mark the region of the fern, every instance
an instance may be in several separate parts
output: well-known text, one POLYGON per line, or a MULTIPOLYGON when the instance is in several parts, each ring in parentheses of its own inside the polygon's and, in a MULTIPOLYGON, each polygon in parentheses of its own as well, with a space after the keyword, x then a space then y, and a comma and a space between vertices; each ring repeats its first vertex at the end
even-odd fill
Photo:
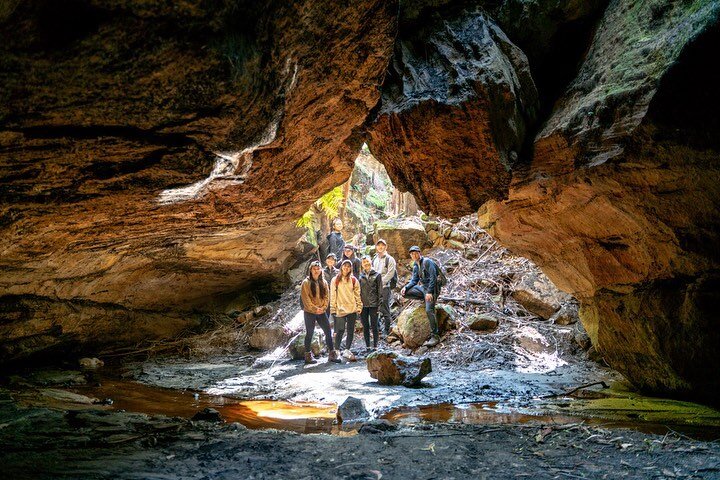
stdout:
MULTIPOLYGON (((318 199, 314 205, 316 209, 322 211, 330 220, 338 216, 343 199, 343 195, 342 186, 338 186, 318 199)), ((302 215, 296 222, 297 227, 302 228, 306 228, 310 231, 312 230, 315 219, 315 214, 311 208, 302 215)))

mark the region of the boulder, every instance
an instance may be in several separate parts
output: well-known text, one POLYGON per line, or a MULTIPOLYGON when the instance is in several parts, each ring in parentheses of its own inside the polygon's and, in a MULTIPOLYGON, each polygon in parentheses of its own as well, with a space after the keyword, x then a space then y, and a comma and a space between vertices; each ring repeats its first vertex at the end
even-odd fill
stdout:
MULTIPOLYGON (((290 356, 293 360, 299 360, 304 359, 305 351, 305 347, 304 343, 306 334, 300 334, 289 344, 288 349, 290 356)), ((311 343, 311 351, 315 357, 319 357, 322 347, 322 343, 321 334, 315 331, 311 343)))
POLYGON ((253 331, 248 340, 248 344, 252 348, 260 350, 270 350, 286 345, 290 338, 289 334, 282 326, 276 325, 278 326, 259 326, 253 331))
POLYGON ((481 314, 477 315, 474 315, 470 317, 468 322, 470 329, 477 331, 491 331, 496 329, 499 324, 499 320, 496 318, 486 314, 481 314))
POLYGON ((370 415, 361 399, 355 397, 349 396, 343 403, 338 406, 337 413, 336 415, 338 423, 347 423, 362 422, 369 419, 370 415))
POLYGON ((561 307, 563 304, 571 301, 571 297, 557 289, 544 274, 538 272, 534 272, 524 276, 520 282, 514 289, 511 296, 519 303, 530 312, 541 317, 545 320, 549 320, 561 307))
POLYGON ((370 354, 367 358, 367 367, 372 378, 376 378, 381 385, 402 385, 408 387, 417 386, 424 377, 432 371, 430 358, 424 357, 408 357, 402 356, 394 352, 377 351, 370 354))
MULTIPOLYGON (((406 348, 414 349, 420 346, 430 338, 431 331, 425 310, 424 304, 418 302, 414 302, 403 310, 397 318, 396 332, 406 348)), ((436 305, 436 317, 441 334, 446 329, 448 325, 455 316, 454 310, 450 307, 445 305, 436 305)))
POLYGON ((377 223, 376 222, 373 237, 374 243, 380 238, 386 239, 388 246, 388 252, 397 259, 410 257, 408 250, 411 246, 416 245, 422 248, 428 244, 428 235, 422 225, 418 222, 408 219, 402 219, 398 221, 377 223))

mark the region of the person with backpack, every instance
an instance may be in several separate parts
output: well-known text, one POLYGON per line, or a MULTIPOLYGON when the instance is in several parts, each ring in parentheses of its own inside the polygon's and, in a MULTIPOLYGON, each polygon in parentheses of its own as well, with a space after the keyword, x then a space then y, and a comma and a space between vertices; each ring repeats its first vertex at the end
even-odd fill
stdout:
POLYGON ((346 350, 351 348, 354 335, 355 324, 358 315, 362 310, 362 305, 359 282, 352 272, 352 262, 349 260, 344 260, 341 264, 340 273, 333 278, 330 287, 330 306, 331 314, 334 315, 335 344, 335 349, 339 350, 341 345, 342 339, 345 332, 347 329, 346 350))
POLYGON ((390 332, 390 326, 392 319, 390 308, 390 302, 393 289, 397 286, 398 278, 396 261, 387 251, 387 242, 381 238, 376 243, 376 254, 372 261, 373 269, 377 272, 381 274, 383 287, 382 296, 379 307, 379 313, 383 320, 384 332, 385 338, 390 332))
POLYGON ((328 254, 333 253, 335 256, 336 260, 341 258, 343 254, 343 250, 345 243, 341 232, 343 228, 343 224, 341 218, 335 218, 332 223, 331 232, 327 235, 328 245, 328 254))
POLYGON ((322 267, 319 261, 313 261, 310 266, 310 272, 301 285, 301 300, 304 312, 305 330, 306 328, 304 345, 305 349, 305 364, 312 364, 318 362, 312 358, 311 345, 316 323, 320 326, 324 333, 328 351, 328 361, 339 362, 337 353, 333 347, 333 342, 328 319, 326 311, 330 295, 329 286, 323 276, 322 267))
POLYGON ((359 279, 360 285, 362 308, 361 315, 361 319, 366 347, 366 352, 377 349, 378 339, 378 310, 382 297, 382 278, 380 274, 373 269, 370 256, 364 256, 361 261, 362 268, 362 272, 359 279), (373 347, 370 346, 370 333, 371 329, 373 338, 373 347))
POLYGON ((355 254, 355 247, 351 244, 345 244, 343 248, 343 254, 342 261, 347 260, 351 262, 353 273, 356 279, 359 278, 360 273, 361 269, 361 262, 359 258, 355 254))
POLYGON ((439 331, 435 311, 435 305, 439 294, 440 288, 445 280, 439 281, 439 277, 445 278, 436 262, 432 259, 422 256, 421 249, 417 246, 412 246, 409 250, 411 257, 414 262, 411 280, 402 288, 401 293, 405 298, 420 299, 425 301, 425 308, 431 330, 431 338, 423 344, 428 347, 433 347, 439 343, 439 331))

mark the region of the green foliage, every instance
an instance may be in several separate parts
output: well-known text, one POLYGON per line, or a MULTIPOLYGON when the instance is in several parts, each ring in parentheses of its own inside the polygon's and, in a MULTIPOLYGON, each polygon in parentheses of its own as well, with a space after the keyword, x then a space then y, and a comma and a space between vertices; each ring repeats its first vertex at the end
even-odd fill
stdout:
POLYGON ((369 206, 382 211, 386 207, 389 195, 383 192, 379 192, 372 187, 364 199, 365 204, 369 206))
MULTIPOLYGON (((321 211, 331 220, 339 215, 339 210, 343 200, 343 195, 342 186, 338 186, 324 195, 315 202, 314 206, 317 210, 321 211)), ((296 222, 296 226, 300 228, 307 228, 307 238, 311 243, 315 244, 314 233, 315 211, 311 208, 302 215, 296 222)))

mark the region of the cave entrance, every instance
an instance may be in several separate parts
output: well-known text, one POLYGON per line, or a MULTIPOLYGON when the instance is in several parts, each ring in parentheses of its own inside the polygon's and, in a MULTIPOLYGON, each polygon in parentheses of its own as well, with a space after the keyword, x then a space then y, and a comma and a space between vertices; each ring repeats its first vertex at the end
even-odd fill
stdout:
POLYGON ((384 166, 372 154, 368 146, 364 143, 355 161, 355 165, 350 177, 346 182, 320 197, 298 221, 297 225, 307 230, 305 236, 300 240, 306 244, 304 251, 315 250, 317 255, 323 262, 328 251, 327 239, 333 221, 338 218, 343 222, 342 233, 345 242, 357 247, 359 255, 372 253, 378 227, 395 223, 399 218, 414 217, 421 214, 412 193, 399 191, 393 184, 384 166))

